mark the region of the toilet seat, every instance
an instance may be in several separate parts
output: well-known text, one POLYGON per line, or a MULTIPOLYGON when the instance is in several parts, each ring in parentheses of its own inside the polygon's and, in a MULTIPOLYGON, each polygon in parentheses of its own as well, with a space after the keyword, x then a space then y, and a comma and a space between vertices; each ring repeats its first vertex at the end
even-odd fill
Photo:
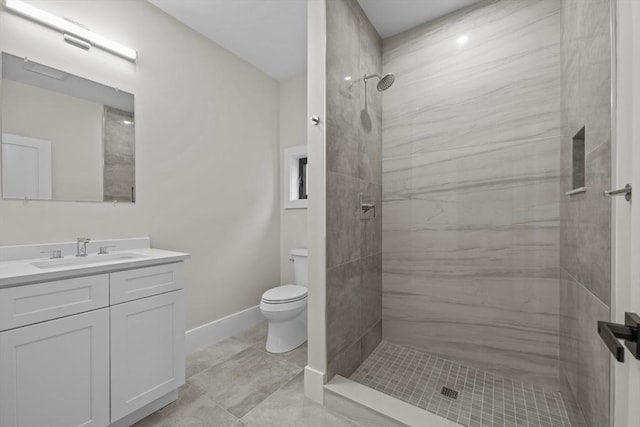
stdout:
POLYGON ((267 304, 285 304, 303 300, 307 298, 307 288, 303 286, 293 285, 284 285, 267 290, 262 296, 262 303, 267 304))

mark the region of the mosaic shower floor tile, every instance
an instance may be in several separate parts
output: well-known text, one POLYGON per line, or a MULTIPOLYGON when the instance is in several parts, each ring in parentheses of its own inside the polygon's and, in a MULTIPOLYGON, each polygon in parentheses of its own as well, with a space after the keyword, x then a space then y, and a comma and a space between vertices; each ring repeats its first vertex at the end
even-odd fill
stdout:
POLYGON ((353 380, 381 392, 429 411, 464 426, 476 427, 571 427, 560 393, 549 393, 538 387, 521 383, 400 345, 383 341, 350 378, 353 380))

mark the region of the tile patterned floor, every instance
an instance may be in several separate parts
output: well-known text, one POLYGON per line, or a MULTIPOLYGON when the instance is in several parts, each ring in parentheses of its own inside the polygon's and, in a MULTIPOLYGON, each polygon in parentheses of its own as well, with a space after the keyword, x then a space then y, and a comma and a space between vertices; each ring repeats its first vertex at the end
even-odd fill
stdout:
POLYGON ((352 380, 441 416, 464 426, 477 427, 570 427, 570 423, 561 397, 559 393, 549 393, 540 388, 520 383, 409 348, 383 341, 351 377, 352 380), (440 391, 445 386, 458 391, 457 399, 443 396, 440 391))
POLYGON ((267 353, 264 349, 266 338, 266 322, 256 327, 189 355, 187 359, 187 383, 180 389, 178 400, 137 423, 134 427, 349 427, 361 427, 305 397, 303 390, 303 371, 307 358, 306 344, 288 353, 277 355, 267 353))

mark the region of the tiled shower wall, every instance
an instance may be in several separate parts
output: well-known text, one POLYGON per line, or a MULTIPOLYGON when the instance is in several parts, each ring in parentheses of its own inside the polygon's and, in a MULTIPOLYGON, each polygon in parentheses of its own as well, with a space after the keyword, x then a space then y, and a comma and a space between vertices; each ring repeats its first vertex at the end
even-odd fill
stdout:
POLYGON ((569 196, 561 196, 561 235, 560 258, 561 271, 560 326, 560 376, 562 393, 573 425, 595 427, 609 426, 609 373, 611 357, 597 333, 596 320, 608 320, 610 304, 611 246, 610 199, 602 196, 603 191, 609 189, 611 181, 611 41, 609 0, 563 0, 561 49, 562 67, 562 136, 561 147, 562 193, 572 189, 572 139, 584 126, 585 178, 586 192, 569 196))
POLYGON ((381 341, 382 293, 381 265, 382 261, 382 214, 381 210, 382 182, 381 158, 382 146, 382 95, 374 88, 377 82, 374 78, 368 83, 366 93, 362 75, 381 72, 382 41, 355 0, 327 0, 326 120, 327 214, 327 277, 326 298, 328 379, 337 374, 349 376, 381 341), (375 203, 375 217, 371 210, 361 219, 361 201, 375 203))
POLYGON ((383 134, 384 233, 383 246, 383 319, 385 340, 413 347, 441 357, 552 391, 558 390, 559 221, 560 165, 560 0, 507 0, 483 2, 383 41, 383 69, 396 74, 396 83, 384 97, 383 134), (470 39, 465 46, 456 42, 462 34, 470 39))

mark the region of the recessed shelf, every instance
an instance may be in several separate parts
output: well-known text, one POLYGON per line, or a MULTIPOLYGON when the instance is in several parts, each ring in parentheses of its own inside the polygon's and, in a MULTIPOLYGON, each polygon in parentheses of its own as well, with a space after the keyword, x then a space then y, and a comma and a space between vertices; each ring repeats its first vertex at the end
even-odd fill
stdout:
POLYGON ((571 194, 575 194, 586 191, 585 182, 585 127, 583 126, 575 135, 572 139, 572 169, 571 173, 572 177, 572 187, 575 192, 571 194), (582 191, 576 191, 578 190, 584 190, 582 191))

